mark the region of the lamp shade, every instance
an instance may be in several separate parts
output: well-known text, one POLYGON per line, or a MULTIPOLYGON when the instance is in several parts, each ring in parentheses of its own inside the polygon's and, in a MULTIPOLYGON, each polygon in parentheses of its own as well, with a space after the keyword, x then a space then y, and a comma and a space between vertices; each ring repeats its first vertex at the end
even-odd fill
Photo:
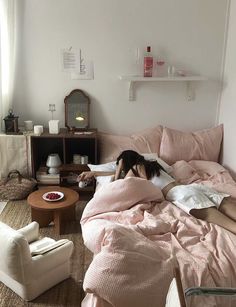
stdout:
POLYGON ((49 174, 58 174, 59 172, 58 168, 62 163, 58 154, 56 153, 52 153, 54 154, 50 154, 47 159, 46 166, 49 167, 49 171, 48 169, 49 174))

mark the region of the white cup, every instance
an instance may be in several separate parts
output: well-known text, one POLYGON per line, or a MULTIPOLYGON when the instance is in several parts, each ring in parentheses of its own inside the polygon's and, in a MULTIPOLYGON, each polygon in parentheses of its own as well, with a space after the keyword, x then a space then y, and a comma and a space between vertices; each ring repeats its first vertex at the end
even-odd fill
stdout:
POLYGON ((33 122, 30 120, 26 120, 28 121, 24 121, 24 125, 25 131, 33 131, 33 122))
POLYGON ((43 126, 41 125, 35 125, 34 128, 34 134, 40 136, 43 132, 43 126))

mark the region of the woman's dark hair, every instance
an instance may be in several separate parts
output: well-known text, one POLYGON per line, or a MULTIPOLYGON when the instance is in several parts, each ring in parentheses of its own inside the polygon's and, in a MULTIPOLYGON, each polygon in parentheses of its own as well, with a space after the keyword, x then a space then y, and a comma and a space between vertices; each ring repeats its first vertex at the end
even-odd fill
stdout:
POLYGON ((134 175, 138 177, 139 175, 135 169, 133 167, 136 165, 143 165, 145 169, 146 173, 147 179, 151 179, 154 175, 158 176, 160 175, 160 171, 161 169, 165 171, 163 167, 155 160, 146 160, 143 156, 132 150, 125 150, 119 155, 116 162, 117 165, 122 158, 123 162, 123 170, 125 174, 126 175, 130 169, 133 171, 134 175))

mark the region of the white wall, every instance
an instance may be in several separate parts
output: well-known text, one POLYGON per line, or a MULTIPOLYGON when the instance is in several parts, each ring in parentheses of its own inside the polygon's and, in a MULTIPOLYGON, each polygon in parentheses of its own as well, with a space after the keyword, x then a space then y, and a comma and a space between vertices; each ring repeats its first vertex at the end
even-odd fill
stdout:
POLYGON ((91 97, 92 127, 96 127, 100 130, 118 133, 128 133, 159 124, 182 130, 192 130, 206 128, 215 125, 216 112, 219 95, 223 48, 227 0, 68 0, 21 0, 21 41, 14 104, 14 112, 20 116, 20 124, 25 120, 32 119, 34 123, 47 125, 50 115, 48 111, 48 103, 56 103, 57 112, 54 117, 59 119, 64 127, 64 98, 72 90, 76 88, 84 90, 91 97), (136 89, 137 100, 133 102, 128 101, 127 83, 118 80, 119 75, 136 73, 134 53, 135 48, 139 47, 143 50, 147 45, 151 45, 155 55, 163 54, 168 62, 182 69, 207 76, 210 81, 196 83, 196 98, 194 103, 187 102, 186 93, 186 87, 184 83, 150 83, 140 84, 136 89), (87 56, 94 61, 95 71, 95 80, 71 80, 70 75, 61 71, 60 60, 60 49, 71 47, 76 48, 81 47, 87 56))
POLYGON ((232 171, 232 173, 236 178, 236 144, 235 140, 236 122, 235 116, 236 112, 236 60, 235 56, 236 52, 236 42, 235 38, 236 20, 236 1, 231 1, 230 6, 229 15, 228 38, 227 45, 225 62, 224 83, 220 108, 220 112, 219 121, 224 123, 224 133, 223 156, 223 164, 232 171))

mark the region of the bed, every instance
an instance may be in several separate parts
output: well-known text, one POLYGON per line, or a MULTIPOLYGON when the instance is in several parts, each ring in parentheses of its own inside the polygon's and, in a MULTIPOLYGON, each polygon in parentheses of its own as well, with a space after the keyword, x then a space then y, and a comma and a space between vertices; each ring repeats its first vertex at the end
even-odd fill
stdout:
MULTIPOLYGON (((236 236, 230 232, 216 225, 194 218, 164 199, 161 191, 149 181, 139 178, 128 178, 123 180, 102 184, 86 207, 81 220, 83 238, 85 244, 92 252, 94 256, 85 276, 83 285, 86 295, 82 303, 82 307, 158 307, 165 306, 167 293, 173 276, 173 268, 177 265, 180 271, 182 283, 184 288, 200 286, 215 287, 236 287, 236 236)), ((236 184, 228 171, 218 163, 223 133, 223 125, 189 134, 167 128, 157 127, 161 130, 159 143, 155 153, 172 167, 169 170, 170 174, 183 184, 187 184, 195 182, 210 186, 219 191, 225 192, 236 198, 236 184)), ((235 306, 226 297, 201 297, 190 298, 187 306, 235 306)), ((153 135, 149 138, 140 134, 126 140, 130 143, 123 146, 145 152, 149 147, 149 152, 153 151, 158 141, 153 144, 153 135), (134 143, 138 140, 138 147, 143 139, 146 145, 141 148, 134 148, 134 143)), ((101 166, 108 166, 114 158, 111 153, 101 166)), ((119 152, 126 148, 118 148, 119 152)), ((149 131, 146 136, 151 136, 149 131)))

